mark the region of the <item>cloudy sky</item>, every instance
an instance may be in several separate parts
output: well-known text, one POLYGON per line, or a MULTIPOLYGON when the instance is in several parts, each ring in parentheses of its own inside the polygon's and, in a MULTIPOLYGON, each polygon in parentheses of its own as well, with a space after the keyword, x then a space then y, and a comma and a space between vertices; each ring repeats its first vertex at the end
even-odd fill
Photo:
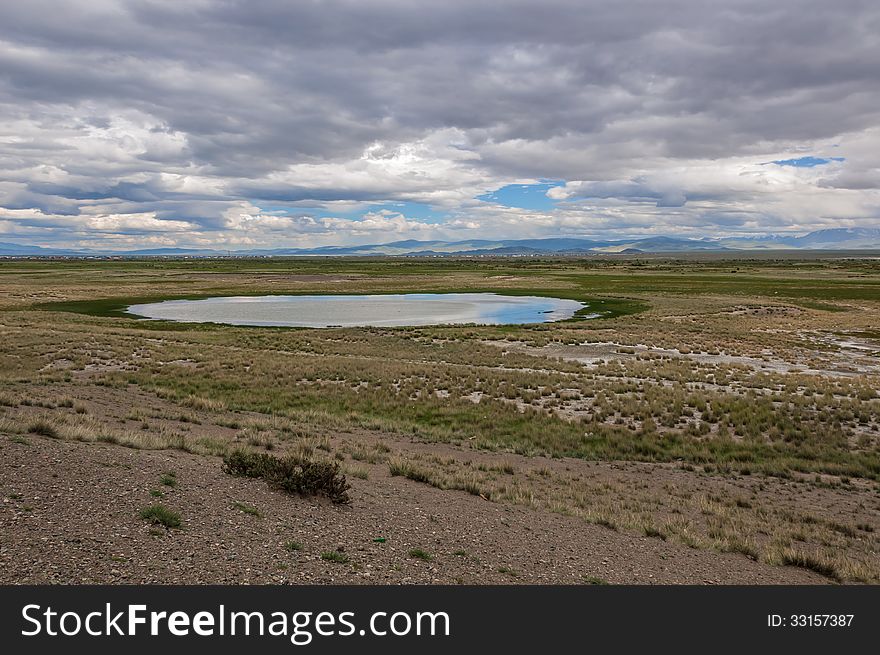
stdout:
POLYGON ((373 243, 409 239, 523 238, 540 236, 721 235, 802 232, 829 227, 880 226, 880 4, 875 0, 672 0, 613 1, 571 0, 272 0, 30 0, 0 3, 0 241, 96 248, 183 246, 235 248, 373 243))

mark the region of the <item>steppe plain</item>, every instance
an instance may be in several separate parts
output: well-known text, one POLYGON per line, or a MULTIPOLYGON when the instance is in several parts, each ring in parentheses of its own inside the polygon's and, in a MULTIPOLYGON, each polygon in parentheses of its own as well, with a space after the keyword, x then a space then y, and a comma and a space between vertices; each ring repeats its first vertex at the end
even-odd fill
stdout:
POLYGON ((880 259, 863 254, 623 256, 549 259, 253 259, 98 261, 0 261, 0 581, 7 583, 879 583, 880 579, 880 259), (445 292, 471 291, 550 296, 584 301, 600 317, 534 325, 297 329, 140 321, 123 310, 132 303, 228 295, 445 292), (286 493, 259 480, 225 473, 222 458, 237 450, 337 464, 351 486, 348 504, 286 493), (147 510, 158 506, 180 521, 177 525, 147 510))

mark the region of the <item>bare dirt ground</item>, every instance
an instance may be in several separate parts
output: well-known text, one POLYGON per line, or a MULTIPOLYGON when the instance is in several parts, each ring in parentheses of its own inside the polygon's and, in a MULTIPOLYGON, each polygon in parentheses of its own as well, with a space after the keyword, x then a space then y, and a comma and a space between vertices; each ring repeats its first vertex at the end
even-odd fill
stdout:
POLYGON ((775 584, 828 582, 822 576, 798 568, 769 566, 734 553, 717 553, 619 532, 572 517, 487 501, 460 491, 444 491, 400 477, 377 474, 367 481, 352 479, 353 506, 345 507, 270 490, 262 481, 232 477, 222 472, 220 459, 179 452, 134 450, 116 445, 71 442, 30 435, 27 444, 4 441, 2 451, 3 510, 0 516, 0 583, 581 583, 592 580, 620 583, 775 584), (182 530, 153 530, 138 517, 138 510, 151 503, 150 490, 160 488, 165 492, 164 504, 182 511, 182 530), (348 563, 325 562, 320 554, 338 550, 350 558, 348 563), (159 484, 160 476, 173 469, 179 482, 173 489, 159 484), (257 509, 262 516, 248 515, 235 506, 236 501, 257 509), (432 557, 428 562, 408 555, 416 547, 432 557), (302 550, 291 552, 284 547, 290 540, 302 544, 302 550))

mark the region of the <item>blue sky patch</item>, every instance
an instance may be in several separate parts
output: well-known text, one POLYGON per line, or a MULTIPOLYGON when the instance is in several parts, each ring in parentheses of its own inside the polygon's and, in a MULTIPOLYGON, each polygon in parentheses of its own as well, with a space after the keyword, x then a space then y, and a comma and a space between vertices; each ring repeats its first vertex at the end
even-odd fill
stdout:
POLYGON ((788 166, 808 168, 829 164, 833 161, 840 162, 845 161, 845 157, 835 157, 825 158, 811 156, 782 160, 777 160, 770 162, 780 166, 788 166))
POLYGON ((289 214, 294 213, 289 205, 267 203, 254 199, 248 199, 249 203, 258 208, 261 212, 272 213, 282 213, 289 214))
POLYGON ((372 205, 365 213, 377 212, 383 210, 387 210, 402 214, 407 218, 430 224, 438 224, 444 221, 448 217, 446 213, 440 213, 436 211, 427 204, 409 201, 392 201, 382 204, 372 205))
POLYGON ((555 208, 555 201, 546 196, 546 192, 551 188, 561 186, 564 182, 560 180, 545 180, 535 184, 515 184, 507 185, 495 191, 477 196, 476 199, 505 206, 525 209, 542 210, 549 210, 555 208))

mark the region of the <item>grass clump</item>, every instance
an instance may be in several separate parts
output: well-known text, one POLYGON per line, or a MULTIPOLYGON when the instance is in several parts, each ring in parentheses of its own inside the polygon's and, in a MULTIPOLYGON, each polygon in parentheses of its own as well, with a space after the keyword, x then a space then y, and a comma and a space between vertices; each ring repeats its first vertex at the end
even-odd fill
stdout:
POLYGON ((234 507, 247 514, 258 518, 262 517, 262 513, 255 507, 238 501, 233 502, 234 507))
POLYGON ((414 548, 409 551, 409 556, 414 558, 419 559, 426 561, 433 559, 431 555, 425 551, 418 548, 414 548))
POLYGON ((357 466, 349 466, 345 468, 347 474, 359 479, 365 480, 369 480, 369 471, 365 468, 357 466))
POLYGON ((177 484, 176 474, 173 472, 167 472, 160 477, 161 484, 171 487, 175 487, 177 484))
POLYGON ((428 472, 415 466, 410 462, 401 458, 393 458, 389 463, 389 471, 392 476, 401 476, 417 482, 427 483, 431 484, 431 477, 428 472))
POLYGON ((322 560, 328 561, 336 563, 345 563, 349 562, 349 557, 343 553, 336 551, 326 551, 321 554, 322 560))
POLYGON ((303 544, 299 542, 295 541, 289 541, 284 544, 284 548, 290 552, 295 552, 303 550, 303 544))
POLYGON ((661 540, 665 541, 667 539, 667 535, 661 530, 653 526, 647 525, 643 528, 646 537, 662 539, 661 540))
POLYGON ((780 557, 782 565, 791 566, 807 569, 836 581, 841 581, 841 576, 833 562, 818 554, 807 553, 790 548, 786 548, 782 550, 780 557))
POLYGON ((588 575, 584 575, 583 578, 585 584, 592 585, 609 585, 610 583, 606 580, 602 578, 596 576, 588 575))
POLYGON ((31 423, 27 428, 28 433, 54 438, 58 438, 58 432, 54 425, 42 418, 31 423))
POLYGON ((229 474, 238 476, 265 479, 270 485, 289 493, 303 495, 324 495, 336 504, 346 504, 351 501, 348 494, 349 486, 345 476, 341 474, 339 464, 334 461, 315 461, 293 456, 277 457, 267 454, 236 450, 224 457, 224 471, 229 474))
POLYGON ((181 525, 181 518, 180 514, 160 504, 156 504, 141 510, 139 514, 141 518, 154 524, 163 526, 167 528, 179 528, 181 525))

